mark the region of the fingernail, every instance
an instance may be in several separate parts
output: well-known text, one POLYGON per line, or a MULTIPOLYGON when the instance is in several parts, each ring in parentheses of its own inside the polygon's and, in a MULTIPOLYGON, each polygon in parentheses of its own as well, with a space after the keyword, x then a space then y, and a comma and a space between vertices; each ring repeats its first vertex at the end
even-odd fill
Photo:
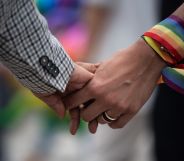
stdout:
POLYGON ((89 127, 89 129, 90 133, 95 134, 97 130, 98 126, 98 124, 95 128, 95 126, 89 127))
POLYGON ((98 68, 99 67, 101 63, 96 63, 95 66, 96 67, 98 68))
POLYGON ((73 135, 75 135, 77 131, 75 127, 75 125, 73 121, 71 121, 70 126, 70 133, 73 135))
POLYGON ((90 130, 90 131, 91 134, 95 134, 96 132, 96 130, 90 130))

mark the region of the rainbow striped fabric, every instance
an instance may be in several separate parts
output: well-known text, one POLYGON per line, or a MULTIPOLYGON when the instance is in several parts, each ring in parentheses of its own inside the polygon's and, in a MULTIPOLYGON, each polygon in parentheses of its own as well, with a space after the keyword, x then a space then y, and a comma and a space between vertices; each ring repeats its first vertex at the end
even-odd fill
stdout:
POLYGON ((182 94, 184 94, 184 20, 174 15, 172 15, 166 19, 158 24, 156 25, 148 31, 144 33, 143 37, 144 39, 147 43, 165 62, 167 62, 168 66, 162 70, 162 82, 166 83, 167 85, 178 92, 182 94))

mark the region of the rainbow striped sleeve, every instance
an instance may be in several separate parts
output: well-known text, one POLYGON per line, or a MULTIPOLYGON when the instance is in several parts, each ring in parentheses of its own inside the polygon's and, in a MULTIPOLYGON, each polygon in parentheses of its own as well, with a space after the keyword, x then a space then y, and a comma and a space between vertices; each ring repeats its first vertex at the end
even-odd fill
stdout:
POLYGON ((172 15, 166 19, 158 24, 156 25, 148 31, 144 33, 143 38, 150 47, 168 64, 168 67, 164 68, 162 72, 162 82, 166 83, 168 86, 180 93, 184 94, 184 42, 184 21, 180 18, 174 15, 172 15))

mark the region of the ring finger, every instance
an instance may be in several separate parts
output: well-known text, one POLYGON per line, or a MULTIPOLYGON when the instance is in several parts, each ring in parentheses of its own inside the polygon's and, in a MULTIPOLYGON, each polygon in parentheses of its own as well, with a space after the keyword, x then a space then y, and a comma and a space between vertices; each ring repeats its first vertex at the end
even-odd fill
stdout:
POLYGON ((104 124, 108 124, 112 122, 117 120, 118 119, 120 115, 119 114, 117 115, 112 115, 111 111, 105 111, 107 112, 103 112, 100 116, 99 115, 97 121, 99 122, 97 123, 104 124))

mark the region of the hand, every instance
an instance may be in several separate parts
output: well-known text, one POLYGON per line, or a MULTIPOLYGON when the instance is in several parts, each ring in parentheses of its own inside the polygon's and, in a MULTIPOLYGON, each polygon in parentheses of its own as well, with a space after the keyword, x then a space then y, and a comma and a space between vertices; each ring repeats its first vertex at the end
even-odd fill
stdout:
MULTIPOLYGON (((52 94, 42 94, 32 93, 39 98, 47 104, 62 117, 64 117, 65 113, 66 110, 62 101, 62 98, 67 95, 73 92, 82 88, 89 80, 93 78, 93 74, 96 70, 97 65, 85 63, 76 63, 75 66, 75 68, 71 76, 70 80, 64 93, 62 93, 58 91, 52 94), (84 66, 85 68, 85 69, 83 68, 84 66)), ((75 110, 71 110, 71 116, 75 121, 75 110)))
MULTIPOLYGON (((75 135, 79 127, 80 121, 80 109, 78 108, 74 108, 70 110, 69 109, 70 119, 71 117, 70 129, 70 133, 73 135, 75 135)), ((88 71, 94 74, 96 71, 96 70, 99 66, 99 64, 93 64, 78 62, 77 64, 88 71)), ((65 91, 68 93, 70 93, 66 96, 69 97, 69 95, 74 92, 72 89, 77 89, 75 91, 79 90, 88 83, 86 81, 85 83, 81 83, 84 85, 80 86, 76 87, 78 88, 74 87, 74 88, 72 86, 68 86, 70 87, 65 91)), ((78 76, 80 75, 75 75, 78 76)), ((71 83, 72 85, 72 82, 71 83)), ((75 86, 75 83, 74 84, 75 86)))
POLYGON ((130 47, 117 53, 114 57, 102 63, 96 72, 93 79, 82 89, 76 93, 65 98, 64 102, 67 108, 72 109, 85 102, 91 99, 95 99, 96 101, 88 107, 81 111, 81 116, 85 121, 89 122, 89 129, 92 131, 96 131, 97 126, 98 122, 102 124, 107 123, 102 117, 102 113, 105 112, 110 116, 118 119, 108 124, 112 128, 122 128, 139 110, 144 104, 150 96, 157 83, 157 81, 161 74, 161 71, 165 64, 152 50, 142 39, 140 39, 130 47))

